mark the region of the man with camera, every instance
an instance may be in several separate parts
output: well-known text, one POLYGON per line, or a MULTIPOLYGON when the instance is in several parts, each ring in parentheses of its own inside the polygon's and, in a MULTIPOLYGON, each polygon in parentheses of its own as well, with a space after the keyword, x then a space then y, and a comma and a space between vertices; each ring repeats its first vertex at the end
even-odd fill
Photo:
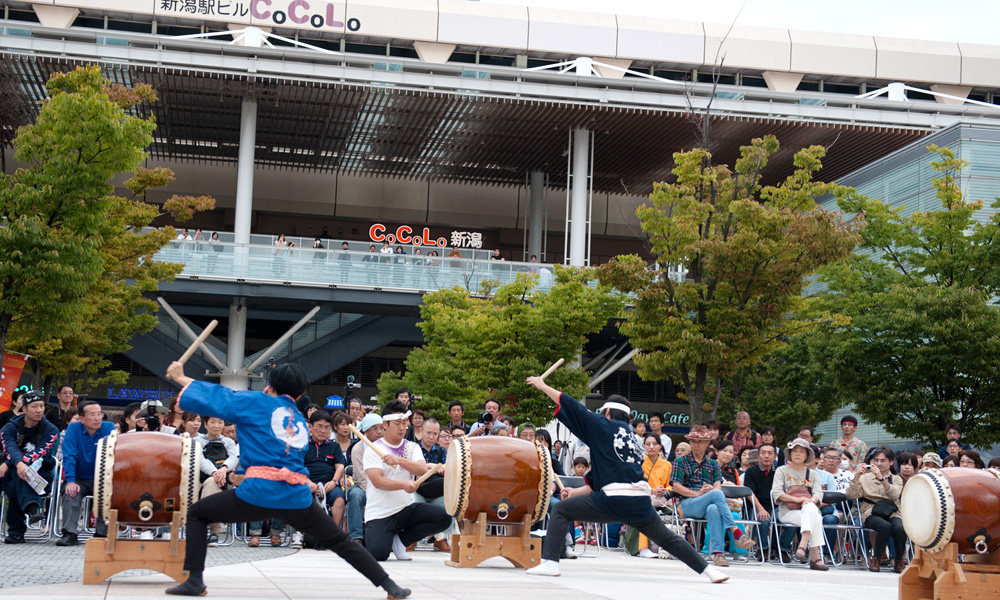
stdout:
MULTIPOLYGON (((146 400, 141 403, 139 410, 136 414, 137 419, 141 418, 145 420, 146 430, 151 432, 160 431, 162 423, 159 415, 168 415, 168 409, 158 400, 146 400)), ((170 428, 169 434, 177 430, 170 428)))
POLYGON ((471 426, 468 434, 469 438, 483 435, 490 435, 490 431, 499 420, 500 403, 494 399, 488 399, 485 403, 484 410, 479 416, 479 421, 471 426))
POLYGON ((898 507, 898 503, 903 489, 902 477, 892 475, 890 470, 895 458, 894 452, 887 447, 880 447, 874 451, 869 464, 860 463, 846 493, 849 498, 860 500, 861 517, 865 527, 874 531, 876 535, 873 547, 873 553, 868 562, 868 571, 879 572, 880 562, 890 538, 894 541, 895 557, 893 568, 896 573, 901 573, 905 565, 905 551, 907 539, 898 507))

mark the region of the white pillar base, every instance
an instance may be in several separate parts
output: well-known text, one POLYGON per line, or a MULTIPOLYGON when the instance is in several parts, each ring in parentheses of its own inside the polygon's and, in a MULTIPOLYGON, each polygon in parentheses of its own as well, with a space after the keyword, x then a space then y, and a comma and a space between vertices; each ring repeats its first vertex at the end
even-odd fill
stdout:
POLYGON ((762 75, 768 87, 771 91, 786 92, 795 92, 804 75, 797 73, 769 71, 765 71, 762 75))
POLYGON ((964 103, 963 100, 967 98, 972 89, 970 86, 961 86, 941 84, 934 84, 930 86, 931 91, 955 96, 957 98, 948 98, 935 95, 935 99, 938 103, 950 105, 959 105, 964 103))
POLYGON ((420 60, 424 62, 441 63, 446 63, 456 48, 456 44, 446 44, 430 42, 414 41, 414 48, 417 53, 420 60))
POLYGON ((70 27, 80 13, 79 9, 65 7, 35 4, 33 7, 39 21, 44 27, 59 28, 65 29, 70 27))
POLYGON ((633 61, 627 59, 623 59, 600 57, 595 57, 593 67, 596 72, 602 77, 612 79, 622 79, 626 73, 622 70, 612 69, 596 64, 598 62, 617 67, 620 69, 628 69, 633 61))

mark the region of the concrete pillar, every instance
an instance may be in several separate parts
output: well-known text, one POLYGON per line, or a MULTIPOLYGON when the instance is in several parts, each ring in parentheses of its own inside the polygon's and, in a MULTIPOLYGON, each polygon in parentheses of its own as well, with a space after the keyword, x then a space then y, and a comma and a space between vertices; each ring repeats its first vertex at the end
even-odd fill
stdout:
POLYGON ((230 307, 227 352, 227 371, 221 376, 220 384, 236 391, 249 389, 249 379, 243 372, 245 353, 246 331, 246 318, 247 310, 245 298, 235 298, 230 307))
POLYGON ((568 263, 572 266, 585 266, 587 258, 586 254, 588 245, 587 232, 588 234, 589 183, 590 167, 589 163, 590 151, 590 132, 585 129, 578 129, 573 131, 573 162, 572 177, 570 231, 568 232, 570 240, 568 263))
POLYGON ((593 65, 594 70, 602 77, 612 79, 622 79, 625 75, 625 70, 630 68, 632 61, 628 59, 623 59, 603 57, 594 57, 595 63, 598 62, 618 68, 616 69, 596 64, 593 65))
POLYGON ((769 89, 773 91, 784 92, 794 92, 803 78, 803 74, 787 72, 765 71, 762 75, 769 89))
POLYGON ((255 147, 257 112, 257 104, 255 100, 248 98, 242 102, 240 134, 240 143, 238 153, 238 168, 234 232, 234 242, 240 244, 248 244, 250 240, 251 217, 253 200, 253 183, 255 163, 255 147))
POLYGON ((943 104, 956 105, 964 104, 964 101, 972 90, 970 86, 962 86, 939 84, 934 84, 930 86, 931 91, 943 94, 947 94, 955 98, 935 96, 935 100, 939 103, 943 104))
POLYGON ((35 4, 33 7, 36 15, 41 23, 44 27, 59 28, 65 29, 70 27, 79 15, 79 9, 47 5, 35 4))
POLYGON ((537 255, 539 262, 545 262, 545 258, 542 253, 542 245, 543 233, 547 225, 544 218, 545 212, 544 202, 545 198, 545 174, 540 171, 533 171, 530 175, 530 197, 528 231, 528 259, 532 255, 537 255))
POLYGON ((430 42, 415 41, 413 45, 419 59, 424 62, 441 63, 447 63, 456 48, 456 44, 446 44, 430 42))

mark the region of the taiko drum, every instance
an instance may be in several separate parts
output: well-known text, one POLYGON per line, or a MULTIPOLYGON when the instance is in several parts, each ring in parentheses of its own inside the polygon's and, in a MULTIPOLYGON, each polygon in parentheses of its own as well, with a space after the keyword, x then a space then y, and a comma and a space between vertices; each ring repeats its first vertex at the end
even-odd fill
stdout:
POLYGON ((479 513, 486 513, 488 522, 501 523, 519 523, 528 515, 534 524, 546 515, 551 495, 552 474, 550 453, 544 446, 516 438, 488 436, 469 439, 463 437, 455 438, 449 446, 445 468, 444 497, 446 511, 457 519, 477 520, 479 513))
POLYGON ((180 436, 157 432, 135 432, 119 435, 115 432, 101 440, 98 445, 95 469, 94 498, 97 519, 108 520, 112 509, 116 509, 119 524, 139 526, 153 526, 170 525, 175 513, 179 513, 182 525, 186 519, 188 507, 196 501, 199 486, 198 467, 199 453, 194 441, 186 434, 180 436))
POLYGON ((905 486, 900 503, 901 518, 908 537, 927 552, 939 552, 952 542, 958 544, 958 553, 963 554, 994 552, 1000 545, 1000 471, 956 467, 921 471, 910 478, 905 486))

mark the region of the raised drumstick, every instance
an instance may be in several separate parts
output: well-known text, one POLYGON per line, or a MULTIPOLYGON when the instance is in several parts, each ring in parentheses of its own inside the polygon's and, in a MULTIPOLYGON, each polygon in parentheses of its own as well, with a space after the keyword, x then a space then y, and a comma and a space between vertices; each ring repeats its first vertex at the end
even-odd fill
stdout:
POLYGON ((177 361, 183 364, 196 352, 218 324, 218 321, 213 319, 203 331, 187 349, 184 353, 177 361))
POLYGON ((564 359, 560 358, 547 369, 540 377, 543 380, 553 372, 560 366, 564 363, 564 359))
POLYGON ((348 424, 349 429, 362 441, 371 449, 375 452, 382 458, 387 454, 377 447, 359 430, 352 424, 348 424))

